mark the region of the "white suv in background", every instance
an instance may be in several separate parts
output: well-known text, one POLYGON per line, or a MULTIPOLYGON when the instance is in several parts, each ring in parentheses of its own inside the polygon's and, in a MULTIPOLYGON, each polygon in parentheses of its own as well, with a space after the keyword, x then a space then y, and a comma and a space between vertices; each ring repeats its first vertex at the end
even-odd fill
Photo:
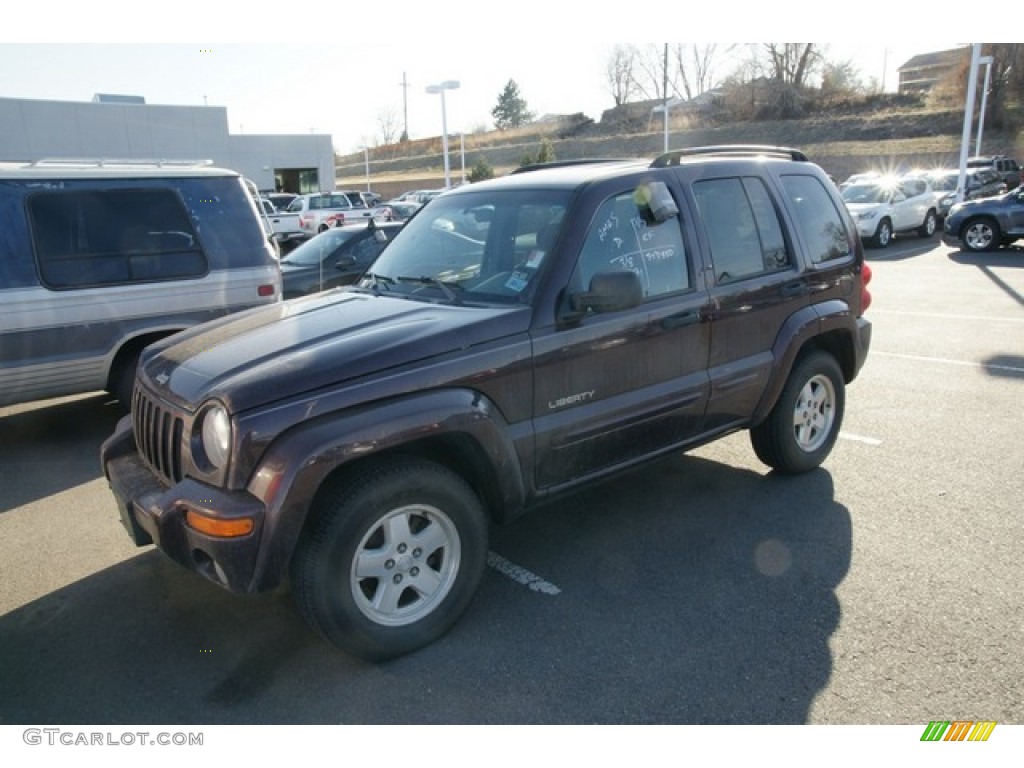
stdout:
POLYGON ((878 247, 887 247, 891 241, 894 233, 914 231, 922 237, 930 237, 936 233, 938 222, 934 193, 927 179, 915 177, 895 178, 886 177, 854 183, 844 188, 841 195, 855 221, 862 239, 878 247))
POLYGON ((289 205, 285 212, 299 214, 299 224, 302 230, 310 235, 318 234, 334 226, 339 226, 345 223, 349 224, 373 218, 375 214, 373 208, 359 191, 346 190, 323 193, 315 193, 303 195, 294 199, 289 205))

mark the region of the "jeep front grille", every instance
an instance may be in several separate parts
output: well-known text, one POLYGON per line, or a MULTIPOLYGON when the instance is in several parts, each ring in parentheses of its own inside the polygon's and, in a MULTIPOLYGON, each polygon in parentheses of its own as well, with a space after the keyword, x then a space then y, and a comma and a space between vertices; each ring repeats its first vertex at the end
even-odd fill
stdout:
POLYGON ((149 466, 166 485, 173 485, 182 480, 182 462, 181 447, 184 424, 183 418, 157 402, 136 386, 132 406, 132 415, 136 446, 139 452, 149 466))

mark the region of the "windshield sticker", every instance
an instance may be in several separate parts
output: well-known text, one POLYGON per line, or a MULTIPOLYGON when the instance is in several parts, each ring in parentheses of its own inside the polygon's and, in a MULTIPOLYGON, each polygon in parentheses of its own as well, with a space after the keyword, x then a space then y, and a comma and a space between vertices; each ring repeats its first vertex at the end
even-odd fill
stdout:
POLYGON ((544 250, 535 249, 530 252, 525 267, 533 269, 537 269, 541 264, 546 253, 544 250))
POLYGON ((517 293, 522 292, 527 286, 530 275, 527 273, 515 270, 505 284, 506 288, 517 293))

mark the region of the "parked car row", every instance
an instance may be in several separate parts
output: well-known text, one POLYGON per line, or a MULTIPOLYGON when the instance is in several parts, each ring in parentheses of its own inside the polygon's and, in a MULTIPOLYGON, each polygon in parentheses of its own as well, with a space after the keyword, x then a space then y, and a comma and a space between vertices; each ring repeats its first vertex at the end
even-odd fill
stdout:
MULTIPOLYGON (((897 234, 913 232, 922 237, 931 237, 948 216, 956 200, 960 174, 958 168, 917 170, 897 175, 886 175, 876 171, 854 174, 838 185, 844 201, 857 223, 859 233, 867 243, 876 247, 886 247, 897 234)), ((1013 159, 1001 156, 974 156, 968 160, 964 183, 964 201, 996 197, 1020 186, 1022 170, 1013 159)), ((979 236, 973 242, 979 243, 987 238, 979 236)), ((1000 234, 1008 231, 1003 227, 1000 234)))
MULTIPOLYGON (((968 168, 965 177, 965 199, 974 199, 998 195, 1007 191, 1007 185, 995 170, 985 168, 968 168)), ((938 171, 930 172, 928 177, 936 193, 937 210, 939 217, 945 219, 956 198, 956 193, 960 172, 956 169, 945 169, 938 171)))

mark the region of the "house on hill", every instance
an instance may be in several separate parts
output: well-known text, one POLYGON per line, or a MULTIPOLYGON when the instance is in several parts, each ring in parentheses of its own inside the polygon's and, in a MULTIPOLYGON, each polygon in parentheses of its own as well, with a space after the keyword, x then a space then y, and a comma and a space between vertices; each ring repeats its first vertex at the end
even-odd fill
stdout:
POLYGON ((951 74, 966 61, 970 59, 970 47, 960 47, 953 49, 916 55, 899 67, 899 80, 898 93, 905 94, 926 93, 951 74))

